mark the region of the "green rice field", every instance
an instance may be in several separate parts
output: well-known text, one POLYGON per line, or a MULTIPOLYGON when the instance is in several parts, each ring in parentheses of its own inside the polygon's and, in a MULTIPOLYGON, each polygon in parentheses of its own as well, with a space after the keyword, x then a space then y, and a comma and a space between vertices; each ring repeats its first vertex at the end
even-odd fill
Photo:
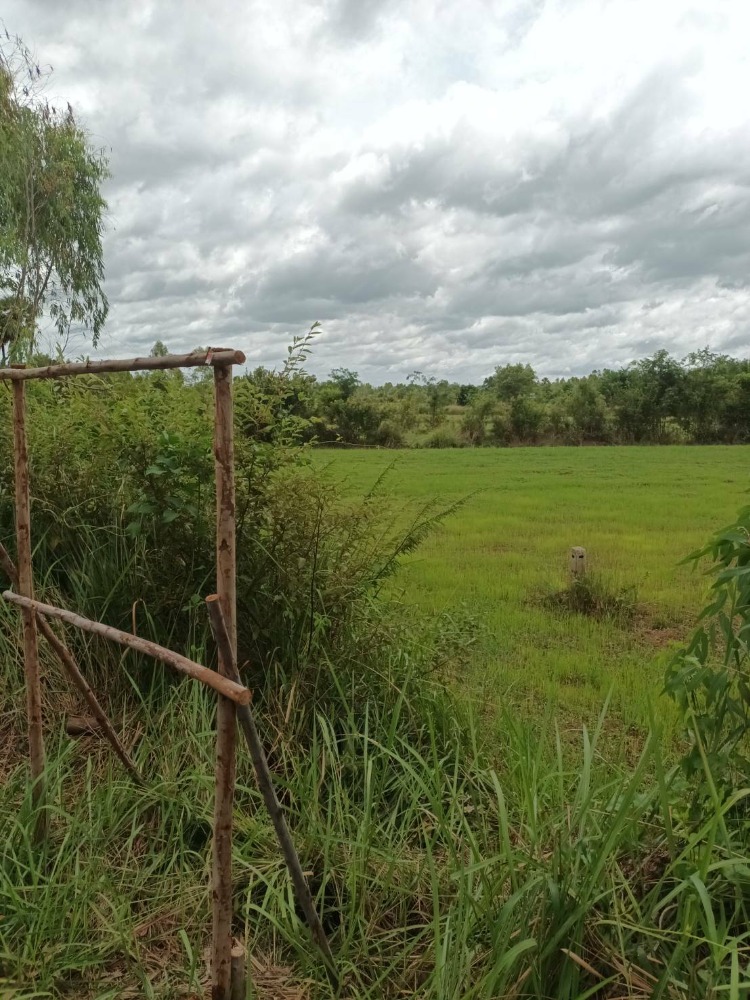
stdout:
POLYGON ((316 456, 349 494, 363 493, 388 466, 387 488, 398 497, 421 501, 436 496, 448 502, 469 496, 467 503, 406 562, 395 583, 406 599, 429 609, 455 611, 479 625, 480 637, 460 683, 467 695, 489 709, 504 703, 535 716, 549 707, 563 726, 592 720, 609 697, 612 717, 639 731, 652 712, 670 727, 670 704, 660 696, 664 663, 671 649, 689 634, 707 588, 706 576, 679 562, 728 521, 747 500, 750 447, 673 447, 549 448, 321 452, 316 456), (549 598, 567 586, 569 550, 574 544, 586 547, 590 571, 630 614, 593 616, 551 607, 549 598))

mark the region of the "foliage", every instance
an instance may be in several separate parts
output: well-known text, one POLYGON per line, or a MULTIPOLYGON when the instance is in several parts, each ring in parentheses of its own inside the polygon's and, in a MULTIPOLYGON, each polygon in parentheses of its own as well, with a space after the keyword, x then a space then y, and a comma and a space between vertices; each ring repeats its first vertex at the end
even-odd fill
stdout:
POLYGON ((536 382, 536 374, 530 365, 510 364, 501 367, 497 366, 492 376, 485 379, 484 388, 489 390, 500 399, 507 402, 530 395, 536 382))
POLYGON ((572 425, 580 435, 581 441, 606 441, 609 433, 608 424, 608 413, 605 399, 595 385, 586 380, 580 380, 569 395, 568 412, 572 420, 572 425))
POLYGON ((461 433, 466 442, 473 445, 479 445, 484 443, 487 431, 487 422, 493 412, 494 404, 492 399, 486 392, 475 396, 470 405, 466 409, 461 424, 461 433))
POLYGON ((691 738, 691 746, 681 761, 688 776, 698 780, 700 797, 720 795, 722 802, 738 789, 746 787, 750 776, 748 741, 750 734, 750 507, 745 507, 734 523, 718 532, 706 546, 688 557, 694 564, 709 556, 712 562, 709 572, 714 576, 710 600, 699 617, 700 624, 686 647, 674 657, 666 673, 666 690, 677 703, 691 738))
POLYGON ((310 380, 306 415, 317 423, 317 439, 322 443, 340 441, 357 445, 434 447, 442 439, 451 448, 457 436, 467 445, 681 443, 740 443, 750 441, 750 361, 712 353, 706 348, 677 361, 664 350, 619 370, 596 371, 585 377, 539 379, 530 365, 512 364, 500 366, 479 387, 436 379, 421 372, 411 373, 404 383, 373 386, 361 382, 357 374, 342 368, 331 373, 327 380, 310 380), (384 424, 400 433, 384 435, 381 430, 384 424), (433 434, 446 427, 453 433, 433 434))
POLYGON ((424 441, 424 446, 430 448, 453 448, 460 447, 465 443, 464 439, 459 437, 455 430, 450 429, 449 427, 444 426, 435 429, 430 433, 424 441))
MULTIPOLYGON (((187 380, 179 371, 34 382, 28 389, 30 451, 32 456, 33 517, 37 564, 64 605, 122 628, 131 628, 134 614, 145 622, 153 637, 168 644, 176 636, 194 638, 206 624, 200 606, 214 579, 214 466, 211 424, 213 386, 208 380, 187 380)), ((239 656, 253 673, 254 686, 263 686, 278 662, 297 675, 300 686, 319 689, 319 657, 334 656, 360 670, 370 648, 377 648, 380 620, 369 612, 369 601, 405 555, 456 506, 392 501, 380 477, 358 502, 343 501, 338 486, 309 462, 305 443, 313 423, 303 415, 309 381, 302 368, 314 331, 295 342, 281 371, 254 373, 235 380, 239 656)), ((7 435, 0 447, 0 529, 6 542, 12 537, 13 509, 11 443, 7 435)), ((9 395, 0 393, 0 416, 9 420, 9 395)))
POLYGON ((103 290, 102 232, 105 204, 99 189, 109 173, 103 153, 93 149, 70 104, 60 109, 42 95, 46 75, 20 40, 7 37, 0 44, 0 231, 0 343, 4 358, 6 349, 32 351, 40 318, 45 310, 60 335, 66 335, 72 323, 89 327, 95 344, 107 316, 107 300, 103 290))
MULTIPOLYGON (((599 995, 666 998, 739 997, 748 991, 747 759, 750 508, 695 558, 710 553, 716 565, 714 597, 692 642, 675 660, 666 681, 696 736, 685 766, 703 792, 699 823, 681 809, 683 785, 656 730, 625 766, 606 761, 607 718, 581 728, 575 761, 555 726, 525 723, 509 710, 482 720, 442 687, 444 677, 464 677, 480 632, 474 615, 448 611, 427 615, 386 595, 397 568, 460 503, 424 499, 397 505, 383 476, 355 499, 312 460, 307 443, 318 438, 394 446, 419 429, 432 441, 494 442, 666 440, 678 430, 693 440, 748 436, 746 363, 699 354, 682 366, 662 352, 623 371, 551 384, 523 365, 499 366, 480 392, 415 373, 404 386, 373 388, 341 368, 323 385, 304 372, 314 330, 294 343, 280 372, 260 369, 236 381, 239 646, 277 783, 350 995, 362 998, 584 998, 599 995), (458 428, 443 427, 450 404, 464 407, 458 428)), ((43 646, 50 837, 34 845, 35 809, 24 765, 19 619, 13 608, 0 603, 0 741, 4 781, 0 790, 0 986, 14 1000, 36 997, 190 996, 204 994, 215 710, 213 693, 85 637, 69 636, 84 670, 125 732, 148 783, 145 791, 124 781, 100 743, 67 741, 58 722, 63 679, 43 646)), ((41 595, 211 661, 202 601, 214 576, 210 381, 201 374, 161 373, 29 386, 36 573, 41 595)), ((4 55, 0 80, 1 141, 12 165, 0 185, 5 340, 30 348, 44 306, 63 334, 74 322, 88 322, 96 339, 107 310, 101 282, 99 183, 105 174, 70 112, 60 116, 32 91, 41 74, 21 52, 32 86, 17 99, 4 55)), ((246 757, 239 763, 234 867, 235 930, 272 969, 272 995, 300 986, 314 998, 331 995, 301 921, 246 757)), ((626 598, 590 578, 565 592, 565 608, 626 625, 632 609, 626 598)), ((12 492, 8 435, 0 443, 0 533, 11 536, 12 492)), ((0 394, 0 418, 8 419, 8 394, 0 394)), ((528 475, 524 469, 524 519, 528 521, 528 475)))

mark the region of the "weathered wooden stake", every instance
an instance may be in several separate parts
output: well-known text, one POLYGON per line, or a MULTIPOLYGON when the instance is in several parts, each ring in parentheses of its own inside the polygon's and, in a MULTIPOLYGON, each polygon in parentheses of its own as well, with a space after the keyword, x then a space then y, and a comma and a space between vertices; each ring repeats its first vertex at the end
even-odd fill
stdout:
MULTIPOLYGON (((230 1000, 231 981, 232 859, 232 817, 236 763, 236 708, 232 701, 219 696, 217 708, 217 724, 213 842, 212 903, 212 1000, 230 1000)), ((232 663, 236 660, 236 584, 234 455, 231 365, 214 366, 215 406, 214 448, 216 485, 216 551, 217 593, 225 620, 231 652, 219 653, 219 673, 227 679, 231 678, 232 663)))
MULTIPOLYGON (((13 405, 16 533, 18 560, 18 587, 21 594, 33 600, 33 580, 31 550, 29 476, 25 420, 25 387, 23 382, 17 380, 13 385, 13 405)), ((41 682, 36 629, 36 616, 32 610, 26 608, 23 612, 23 632, 27 719, 33 803, 38 807, 43 806, 45 798, 44 780, 43 776, 45 759, 42 724, 41 682)), ((42 809, 38 814, 34 837, 41 839, 46 835, 47 819, 42 809)))
POLYGON ((239 942, 235 942, 231 950, 231 1000, 246 1000, 246 975, 245 952, 243 945, 239 942))
MULTIPOLYGON (((339 986, 338 970, 318 914, 296 850, 287 826, 284 813, 275 792, 271 773, 250 705, 237 706, 237 718, 249 749, 259 787, 269 814, 291 878, 296 898, 304 914, 314 940, 322 952, 330 982, 336 991, 339 986)), ((240 682, 235 656, 232 652, 220 602, 217 595, 210 595, 206 600, 211 625, 220 655, 227 659, 231 658, 232 668, 231 677, 240 682)))

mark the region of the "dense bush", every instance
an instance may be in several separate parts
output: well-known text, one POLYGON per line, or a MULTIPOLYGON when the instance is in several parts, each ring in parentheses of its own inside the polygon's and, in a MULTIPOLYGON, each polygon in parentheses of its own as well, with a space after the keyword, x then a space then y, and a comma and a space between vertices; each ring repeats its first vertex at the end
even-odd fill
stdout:
MULTIPOLYGON (((41 382, 28 385, 28 413, 35 562, 43 592, 54 590, 64 605, 117 626, 141 631, 166 644, 201 643, 205 630, 203 599, 214 587, 214 462, 212 452, 212 381, 203 374, 190 380, 177 371, 41 382)), ((370 612, 370 599, 399 560, 443 515, 434 505, 400 511, 384 499, 382 482, 358 502, 342 502, 335 484, 309 462, 304 444, 312 423, 300 413, 305 386, 299 375, 299 351, 280 373, 241 377, 235 380, 239 658, 252 671, 253 683, 261 686, 278 663, 301 684, 319 687, 318 666, 327 656, 365 668, 377 656, 382 620, 370 612)), ((14 533, 11 440, 3 437, 0 477, 0 532, 9 546, 14 533)), ((9 426, 9 393, 0 395, 0 417, 9 426)))

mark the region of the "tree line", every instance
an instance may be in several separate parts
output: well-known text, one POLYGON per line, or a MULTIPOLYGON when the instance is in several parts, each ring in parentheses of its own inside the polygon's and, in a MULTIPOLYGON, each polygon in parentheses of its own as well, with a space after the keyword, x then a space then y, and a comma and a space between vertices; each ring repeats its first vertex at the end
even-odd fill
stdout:
MULTIPOLYGON (((678 360, 664 350, 620 368, 596 370, 586 376, 552 379, 540 378, 529 364, 500 364, 479 384, 463 384, 414 372, 403 382, 374 386, 361 381, 357 372, 340 367, 321 380, 301 369, 293 372, 283 403, 290 418, 302 422, 308 437, 319 443, 393 447, 448 447, 531 444, 750 443, 750 359, 737 359, 705 348, 678 360)), ((260 393, 273 381, 273 373, 260 367, 247 376, 260 393)))

